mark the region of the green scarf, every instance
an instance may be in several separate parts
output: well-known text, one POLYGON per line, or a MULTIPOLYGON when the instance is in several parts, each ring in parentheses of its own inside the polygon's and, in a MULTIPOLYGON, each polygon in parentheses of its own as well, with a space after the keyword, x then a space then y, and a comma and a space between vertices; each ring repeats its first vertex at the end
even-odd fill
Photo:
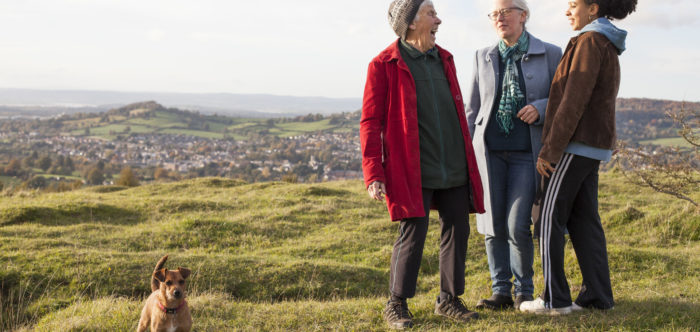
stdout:
POLYGON ((529 38, 527 32, 523 31, 516 44, 509 48, 502 39, 498 46, 501 60, 505 65, 502 87, 502 93, 497 114, 499 126, 504 133, 508 136, 514 127, 513 122, 513 117, 525 104, 526 99, 521 90, 516 62, 520 60, 527 51, 529 47, 529 38))

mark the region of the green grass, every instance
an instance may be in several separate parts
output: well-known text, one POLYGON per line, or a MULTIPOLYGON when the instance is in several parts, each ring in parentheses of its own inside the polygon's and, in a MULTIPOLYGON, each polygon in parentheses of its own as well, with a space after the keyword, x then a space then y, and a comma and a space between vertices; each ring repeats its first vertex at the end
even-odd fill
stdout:
POLYGON ((251 120, 245 122, 237 123, 227 127, 228 129, 233 130, 243 129, 248 127, 252 127, 260 125, 260 122, 255 122, 251 120))
POLYGON ((22 182, 21 181, 21 180, 16 177, 4 176, 0 176, 0 182, 2 182, 6 187, 16 185, 22 182))
MULTIPOLYGON (((14 197, 0 197, 0 274, 2 301, 0 329, 18 328, 33 331, 134 331, 143 302, 149 291, 149 276, 158 258, 170 253, 169 267, 185 266, 191 269, 188 300, 192 309, 196 331, 257 330, 351 330, 355 331, 386 330, 380 314, 387 296, 388 273, 392 244, 397 234, 397 224, 390 222, 384 205, 369 200, 360 180, 314 184, 264 183, 248 184, 231 179, 205 178, 165 184, 151 184, 134 188, 116 187, 92 187, 73 192, 46 194, 27 192, 14 197)), ((601 217, 606 228, 616 309, 607 312, 587 311, 557 318, 533 316, 512 312, 482 312, 483 318, 467 325, 447 321, 432 314, 434 299, 439 290, 438 251, 439 226, 435 214, 432 218, 419 279, 417 296, 409 301, 418 330, 460 331, 465 330, 521 330, 530 331, 557 330, 628 331, 651 330, 697 331, 700 318, 700 213, 690 204, 624 183, 618 173, 601 174, 601 217)), ((490 295, 490 281, 482 236, 473 231, 470 238, 464 298, 469 306, 490 295)), ((568 244, 566 268, 574 297, 581 282, 572 248, 568 244)), ((542 290, 541 267, 536 254, 536 293, 542 290)))
POLYGON ((148 119, 140 118, 133 118, 126 121, 131 125, 138 125, 147 127, 153 130, 164 128, 183 127, 187 126, 185 123, 174 121, 173 122, 169 121, 163 121, 163 119, 155 118, 148 119))
MULTIPOLYGON (((178 119, 177 115, 170 112, 158 111, 155 117, 147 118, 140 117, 122 118, 119 123, 114 123, 100 126, 98 122, 90 121, 86 122, 96 126, 90 128, 90 135, 111 140, 116 138, 116 135, 123 134, 126 128, 130 127, 129 133, 135 133, 139 134, 144 133, 183 134, 206 138, 223 138, 222 132, 227 125, 218 122, 208 121, 209 131, 200 130, 182 129, 187 128, 187 124, 178 119), (110 132, 115 133, 110 136, 110 132)), ((72 135, 84 135, 85 129, 78 129, 71 132, 72 135)))
POLYGON ((315 133, 320 131, 344 133, 359 130, 359 125, 336 125, 330 124, 331 118, 310 122, 287 122, 268 125, 269 119, 235 118, 221 117, 207 117, 206 124, 209 130, 193 129, 187 129, 188 125, 177 114, 164 111, 157 111, 154 116, 148 118, 140 117, 111 116, 109 124, 100 122, 100 118, 96 118, 68 121, 66 123, 79 128, 70 131, 70 135, 81 136, 85 134, 85 127, 89 127, 91 137, 113 140, 119 135, 129 134, 124 132, 126 128, 130 127, 129 133, 182 134, 205 138, 220 139, 224 138, 224 131, 228 130, 227 135, 239 140, 247 140, 250 134, 266 131, 279 137, 287 137, 315 133))
POLYGON ((315 132, 329 129, 333 127, 330 123, 329 125, 330 119, 323 119, 323 120, 311 122, 294 122, 276 124, 278 125, 276 126, 282 130, 292 131, 309 132, 315 132))
MULTIPOLYGON (((124 134, 124 130, 128 127, 130 127, 129 133, 148 133, 153 132, 153 129, 146 126, 139 125, 123 124, 111 124, 106 126, 94 127, 90 128, 90 135, 108 139, 111 139, 110 132, 114 133, 116 135, 120 134, 124 134)), ((72 132, 73 135, 83 135, 85 131, 84 129, 79 129, 72 132)))
POLYGON ((158 133, 167 134, 180 134, 193 136, 198 137, 220 139, 224 137, 223 133, 210 132, 206 131, 186 129, 176 128, 168 128, 170 129, 165 129, 158 131, 158 133))
POLYGON ((82 180, 82 177, 74 175, 69 175, 51 174, 38 174, 38 175, 48 179, 59 178, 61 178, 69 180, 82 180))
POLYGON ((65 122, 66 125, 83 127, 88 126, 89 126, 100 123, 101 119, 100 117, 96 116, 97 117, 81 119, 76 120, 66 121, 65 122))
POLYGON ((227 125, 223 123, 208 121, 207 123, 209 126, 209 131, 219 133, 223 132, 227 125))
POLYGON ((667 147, 673 146, 678 147, 691 148, 692 146, 688 141, 681 137, 677 137, 673 138, 663 138, 651 140, 646 140, 638 142, 644 145, 648 145, 650 144, 667 147))
POLYGON ((177 115, 168 112, 158 111, 155 117, 150 118, 146 119, 147 118, 136 117, 128 119, 128 123, 146 126, 150 127, 154 129, 178 127, 187 127, 187 124, 182 122, 178 119, 177 115))
POLYGON ((270 129, 269 132, 274 135, 281 137, 287 137, 312 133, 334 129, 336 126, 330 124, 330 119, 323 119, 323 120, 311 122, 292 122, 276 124, 275 127, 270 129))

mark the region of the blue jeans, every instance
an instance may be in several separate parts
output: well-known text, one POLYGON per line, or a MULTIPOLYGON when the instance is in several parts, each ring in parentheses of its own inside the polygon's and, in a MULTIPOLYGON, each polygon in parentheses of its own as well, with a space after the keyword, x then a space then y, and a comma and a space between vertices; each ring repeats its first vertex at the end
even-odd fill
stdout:
POLYGON ((515 295, 533 295, 534 287, 532 279, 533 273, 534 246, 530 229, 531 221, 531 211, 536 191, 534 162, 531 152, 495 151, 490 151, 490 186, 494 236, 485 236, 485 243, 492 283, 492 290, 494 294, 510 296, 513 285, 515 295))

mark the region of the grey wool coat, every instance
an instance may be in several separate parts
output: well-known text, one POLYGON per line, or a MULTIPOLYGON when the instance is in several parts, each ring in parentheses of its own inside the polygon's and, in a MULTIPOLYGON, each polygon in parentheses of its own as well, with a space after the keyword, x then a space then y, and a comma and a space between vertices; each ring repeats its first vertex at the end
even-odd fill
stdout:
MULTIPOLYGON (((491 111, 494 104, 497 90, 499 67, 499 60, 498 44, 495 45, 478 50, 475 57, 473 78, 469 89, 466 112, 468 125, 484 189, 484 203, 486 212, 482 214, 477 214, 477 229, 479 233, 486 235, 494 235, 489 177, 500 175, 490 173, 489 160, 489 150, 485 143, 484 132, 491 115, 491 111)), ((533 105, 539 112, 539 119, 529 127, 532 148, 533 164, 537 162, 537 157, 542 146, 541 139, 542 131, 551 82, 562 55, 561 47, 543 42, 525 30, 529 35, 530 41, 528 50, 521 60, 522 73, 524 76, 527 104, 533 105)), ((539 176, 533 166, 536 182, 532 184, 535 189, 539 180, 539 176)))

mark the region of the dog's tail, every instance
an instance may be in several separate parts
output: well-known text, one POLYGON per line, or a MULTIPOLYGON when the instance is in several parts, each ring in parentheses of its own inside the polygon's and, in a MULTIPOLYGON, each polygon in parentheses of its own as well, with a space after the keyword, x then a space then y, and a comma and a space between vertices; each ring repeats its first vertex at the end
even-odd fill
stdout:
POLYGON ((168 258, 168 255, 165 255, 159 260, 154 269, 154 271, 151 277, 151 285, 152 291, 157 291, 160 287, 160 281, 157 280, 154 275, 157 271, 163 268, 168 258))

